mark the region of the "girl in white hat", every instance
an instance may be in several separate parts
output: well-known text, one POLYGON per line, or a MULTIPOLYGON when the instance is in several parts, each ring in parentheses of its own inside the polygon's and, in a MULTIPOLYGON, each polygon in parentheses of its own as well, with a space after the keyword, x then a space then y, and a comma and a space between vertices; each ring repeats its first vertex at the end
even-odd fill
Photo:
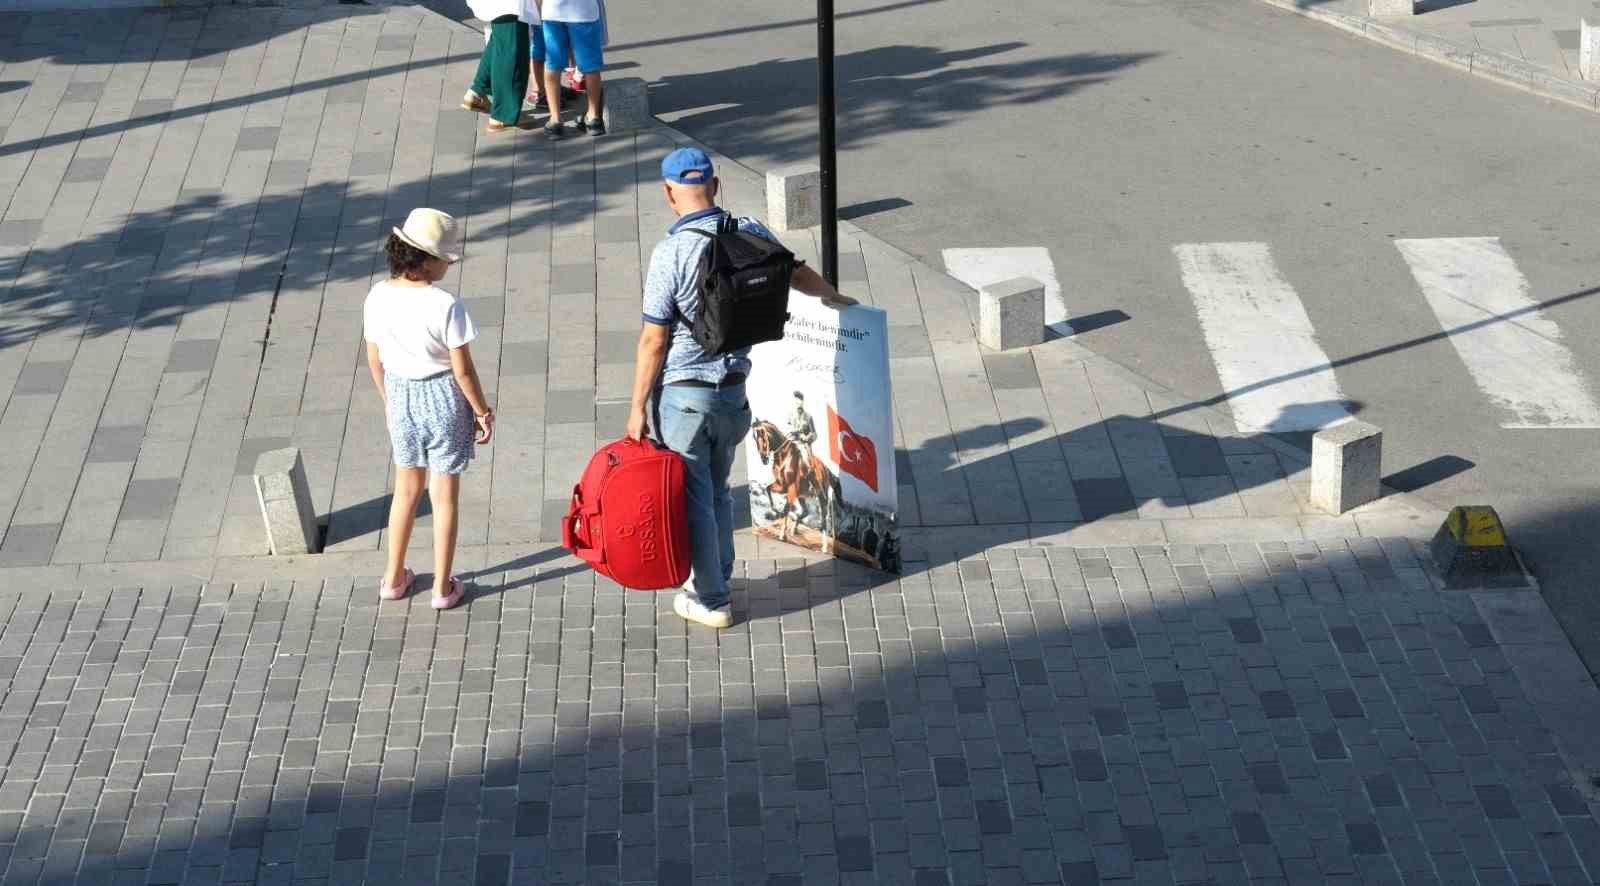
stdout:
POLYGON ((388 526, 389 546, 386 570, 378 593, 382 599, 401 599, 409 592, 416 574, 404 564, 418 503, 426 485, 432 504, 435 558, 433 608, 448 609, 462 601, 464 585, 450 574, 456 545, 459 481, 478 445, 490 442, 494 415, 487 403, 467 345, 478 334, 462 300, 435 286, 459 257, 459 225, 450 215, 427 208, 410 212, 403 227, 394 229, 385 247, 391 278, 374 285, 364 304, 364 329, 369 367, 385 407, 396 473, 388 526))

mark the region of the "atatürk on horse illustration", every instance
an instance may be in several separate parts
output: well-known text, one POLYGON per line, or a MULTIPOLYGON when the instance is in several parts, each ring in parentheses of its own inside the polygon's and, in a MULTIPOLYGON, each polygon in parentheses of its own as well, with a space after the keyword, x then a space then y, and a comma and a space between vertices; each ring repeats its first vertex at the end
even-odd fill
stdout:
POLYGON ((792 532, 791 521, 805 525, 811 516, 806 505, 806 498, 813 497, 821 504, 821 523, 818 527, 823 538, 823 553, 832 552, 841 492, 838 478, 810 449, 787 436, 771 421, 761 420, 754 423, 752 430, 758 454, 763 464, 771 466, 772 482, 765 487, 768 506, 767 521, 781 521, 781 540, 788 541, 792 532), (780 509, 773 496, 781 491, 786 501, 780 509))

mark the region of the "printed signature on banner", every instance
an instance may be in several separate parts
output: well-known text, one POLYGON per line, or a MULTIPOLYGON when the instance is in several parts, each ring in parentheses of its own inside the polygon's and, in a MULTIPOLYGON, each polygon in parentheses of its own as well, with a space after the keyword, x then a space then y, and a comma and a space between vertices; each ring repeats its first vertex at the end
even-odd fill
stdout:
POLYGON ((830 362, 817 362, 809 361, 799 356, 791 356, 787 363, 786 368, 793 372, 810 377, 825 379, 840 383, 843 379, 840 367, 830 362))

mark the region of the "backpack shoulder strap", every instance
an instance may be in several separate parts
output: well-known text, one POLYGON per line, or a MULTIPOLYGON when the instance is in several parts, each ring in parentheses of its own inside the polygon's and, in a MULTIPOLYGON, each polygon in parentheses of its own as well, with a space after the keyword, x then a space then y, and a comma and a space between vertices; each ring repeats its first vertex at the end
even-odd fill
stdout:
POLYGON ((719 221, 715 231, 707 231, 701 228, 689 227, 683 228, 680 232, 691 232, 709 239, 714 239, 723 234, 735 233, 739 230, 738 219, 730 212, 724 211, 719 221))

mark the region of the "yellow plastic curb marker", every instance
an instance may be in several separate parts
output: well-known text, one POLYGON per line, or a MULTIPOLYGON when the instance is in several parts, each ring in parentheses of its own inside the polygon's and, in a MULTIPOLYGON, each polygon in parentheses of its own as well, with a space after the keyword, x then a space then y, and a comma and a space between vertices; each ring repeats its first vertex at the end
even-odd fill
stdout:
POLYGON ((1492 508, 1484 506, 1457 506, 1449 513, 1446 524, 1451 534, 1460 544, 1472 547, 1504 547, 1507 543, 1504 530, 1496 513, 1492 508))
POLYGON ((1492 506, 1458 506, 1451 509, 1430 544, 1430 552, 1447 589, 1472 589, 1530 587, 1529 582, 1520 561, 1511 547, 1504 526, 1492 506))

